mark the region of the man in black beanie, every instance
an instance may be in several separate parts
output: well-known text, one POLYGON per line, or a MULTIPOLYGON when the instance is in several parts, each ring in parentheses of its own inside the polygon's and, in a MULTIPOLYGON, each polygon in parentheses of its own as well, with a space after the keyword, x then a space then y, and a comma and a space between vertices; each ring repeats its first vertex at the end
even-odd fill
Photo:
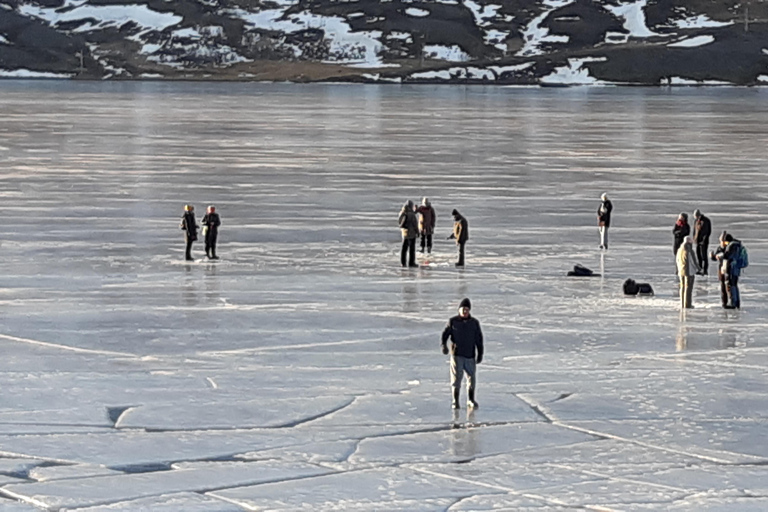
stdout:
POLYGON ((460 267, 464 267, 465 245, 469 237, 468 232, 468 221, 455 209, 451 211, 454 218, 454 226, 452 235, 447 238, 450 239, 455 239, 458 247, 458 260, 455 266, 460 267))
POLYGON ((450 365, 452 393, 452 409, 460 409, 459 398, 463 374, 467 374, 468 407, 477 408, 478 404, 475 398, 476 372, 476 365, 482 362, 484 350, 483 343, 483 337, 479 321, 470 315, 471 303, 469 298, 465 298, 459 304, 458 315, 451 318, 442 334, 442 351, 446 356, 450 351, 451 356, 450 365), (447 344, 449 337, 451 341, 450 350, 447 344))

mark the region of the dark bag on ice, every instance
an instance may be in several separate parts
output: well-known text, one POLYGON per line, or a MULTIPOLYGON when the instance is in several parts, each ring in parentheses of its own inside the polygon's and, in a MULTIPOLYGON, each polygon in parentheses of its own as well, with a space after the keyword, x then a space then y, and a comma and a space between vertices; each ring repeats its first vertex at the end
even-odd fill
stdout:
POLYGON ((596 275, 591 270, 579 264, 574 266, 573 270, 568 272, 567 276, 571 277, 575 276, 580 277, 587 277, 596 275))
POLYGON ((646 283, 637 283, 632 279, 627 279, 623 284, 623 290, 625 295, 654 295, 654 292, 650 284, 646 283))

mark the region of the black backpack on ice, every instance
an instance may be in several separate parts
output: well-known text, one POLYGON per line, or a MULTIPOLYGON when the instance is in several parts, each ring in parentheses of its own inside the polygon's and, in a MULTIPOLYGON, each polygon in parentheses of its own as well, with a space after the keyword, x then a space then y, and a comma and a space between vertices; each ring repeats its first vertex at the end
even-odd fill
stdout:
POLYGON ((654 295, 654 292, 650 284, 646 283, 637 283, 632 279, 627 279, 623 284, 623 290, 625 295, 654 295))
POLYGON ((574 266, 573 270, 568 272, 566 276, 573 277, 586 277, 595 276, 593 271, 579 264, 574 266))

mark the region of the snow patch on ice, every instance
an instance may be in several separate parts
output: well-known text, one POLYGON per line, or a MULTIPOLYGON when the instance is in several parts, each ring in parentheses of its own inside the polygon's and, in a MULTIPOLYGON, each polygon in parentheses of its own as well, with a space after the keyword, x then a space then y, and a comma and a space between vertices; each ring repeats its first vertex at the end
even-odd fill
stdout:
POLYGON ((427 10, 410 7, 405 10, 406 14, 413 17, 424 17, 429 15, 431 13, 427 10))
POLYGON ((586 58, 574 58, 568 59, 568 65, 556 68, 553 73, 542 78, 540 83, 549 84, 586 85, 598 85, 605 84, 605 82, 600 81, 589 75, 589 70, 582 66, 588 62, 598 62, 607 61, 606 57, 588 57, 586 58))
POLYGON ((424 54, 428 57, 434 59, 452 62, 465 62, 470 60, 470 56, 463 51, 459 46, 455 45, 449 46, 451 47, 440 45, 425 45, 424 50, 424 54))
POLYGON ((608 10, 616 16, 624 19, 623 26, 629 32, 631 37, 643 38, 658 35, 650 30, 647 26, 644 9, 648 0, 639 0, 636 2, 617 6, 605 5, 604 8, 608 10))
POLYGON ((10 70, 0 69, 0 77, 15 78, 53 78, 60 79, 71 78, 73 74, 71 74, 31 71, 27 69, 22 69, 10 70))
POLYGON ((673 23, 676 27, 685 29, 696 28, 704 28, 728 26, 733 24, 733 22, 719 22, 713 20, 702 14, 700 15, 680 20, 675 20, 673 23))
POLYGON ((554 11, 575 2, 575 0, 544 0, 543 4, 550 8, 535 18, 521 31, 524 42, 524 46, 516 55, 525 56, 539 55, 543 53, 540 47, 542 43, 550 42, 551 43, 556 42, 567 43, 570 37, 563 35, 550 35, 548 28, 541 27, 541 23, 554 11))
POLYGON ((118 27, 129 22, 134 22, 144 30, 155 30, 159 31, 176 24, 184 19, 180 16, 170 13, 163 13, 151 10, 146 5, 91 5, 84 2, 78 3, 73 0, 67 0, 63 6, 58 8, 47 8, 24 4, 19 7, 19 13, 42 19, 51 25, 67 22, 86 21, 72 32, 84 32, 103 29, 109 27, 118 27))
POLYGON ((703 46, 704 45, 709 44, 715 41, 714 36, 710 35, 702 35, 686 39, 673 43, 666 45, 669 47, 686 47, 686 48, 703 46))

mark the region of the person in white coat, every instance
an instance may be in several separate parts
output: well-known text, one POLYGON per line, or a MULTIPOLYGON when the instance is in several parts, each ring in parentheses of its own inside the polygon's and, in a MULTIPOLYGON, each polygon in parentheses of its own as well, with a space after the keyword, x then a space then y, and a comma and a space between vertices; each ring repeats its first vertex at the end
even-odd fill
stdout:
POLYGON ((695 277, 700 270, 693 247, 693 238, 687 235, 678 249, 676 255, 677 270, 680 281, 680 292, 681 308, 686 309, 693 308, 692 301, 692 294, 695 277))

